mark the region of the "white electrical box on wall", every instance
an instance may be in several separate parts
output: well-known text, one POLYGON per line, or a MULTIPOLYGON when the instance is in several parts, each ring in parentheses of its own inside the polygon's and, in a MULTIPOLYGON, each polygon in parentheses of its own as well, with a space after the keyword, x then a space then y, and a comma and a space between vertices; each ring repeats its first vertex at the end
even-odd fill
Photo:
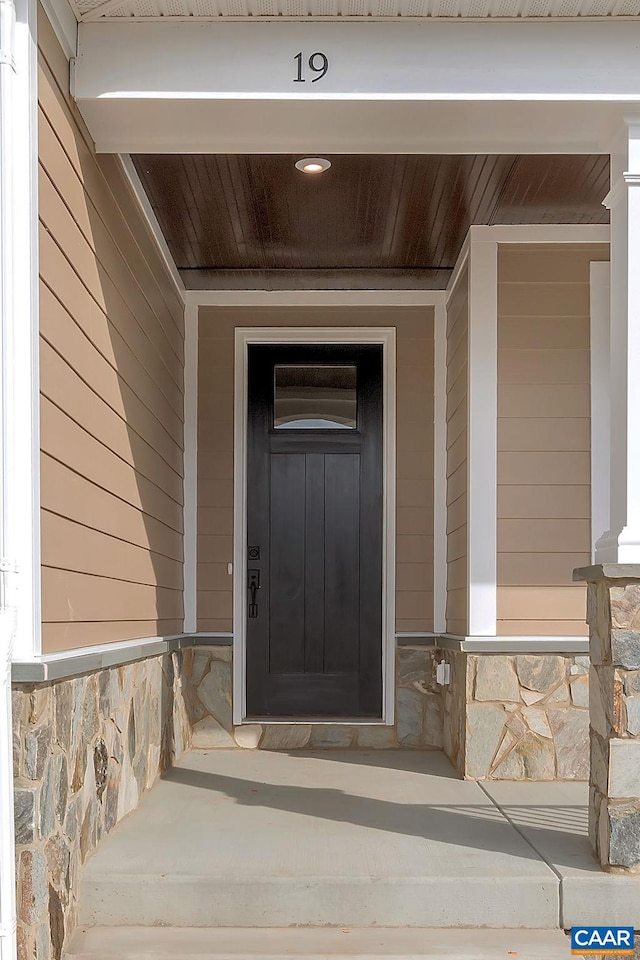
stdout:
POLYGON ((443 660, 437 664, 436 671, 436 680, 439 685, 448 685, 451 681, 451 669, 450 664, 443 660))

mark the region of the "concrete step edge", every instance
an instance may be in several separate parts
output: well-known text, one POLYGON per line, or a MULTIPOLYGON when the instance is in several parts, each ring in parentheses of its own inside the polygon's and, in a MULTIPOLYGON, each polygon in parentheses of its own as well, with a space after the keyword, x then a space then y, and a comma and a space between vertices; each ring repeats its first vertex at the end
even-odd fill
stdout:
POLYGON ((511 960, 515 955, 520 960, 556 960, 569 955, 569 942, 564 932, 558 929, 530 930, 512 929, 432 928, 394 929, 390 928, 274 928, 264 931, 257 942, 254 928, 155 928, 127 927, 113 928, 96 926, 78 929, 64 960, 124 960, 329 960, 461 960, 511 960))

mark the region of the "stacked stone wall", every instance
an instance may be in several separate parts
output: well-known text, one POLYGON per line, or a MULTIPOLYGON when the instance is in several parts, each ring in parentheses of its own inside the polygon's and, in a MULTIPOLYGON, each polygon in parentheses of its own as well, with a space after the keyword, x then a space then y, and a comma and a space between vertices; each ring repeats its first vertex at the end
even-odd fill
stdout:
POLYGON ((587 656, 470 654, 462 652, 442 651, 451 666, 452 680, 444 695, 444 749, 460 772, 468 779, 525 780, 541 781, 558 780, 589 780, 589 660, 587 656))
POLYGON ((18 932, 18 960, 58 960, 76 924, 78 877, 81 866, 102 838, 138 804, 140 796, 190 743, 190 729, 184 705, 181 677, 182 653, 174 653, 47 684, 13 686, 13 700, 18 932))

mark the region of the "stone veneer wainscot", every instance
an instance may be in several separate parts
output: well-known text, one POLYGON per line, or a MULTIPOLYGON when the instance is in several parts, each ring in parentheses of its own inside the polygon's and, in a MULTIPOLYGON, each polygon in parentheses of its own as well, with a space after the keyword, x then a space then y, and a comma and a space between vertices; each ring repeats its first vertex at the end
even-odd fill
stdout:
POLYGON ((184 707, 181 676, 183 654, 179 651, 48 684, 15 684, 12 693, 13 702, 18 924, 18 960, 58 960, 76 925, 78 877, 81 866, 103 837, 138 804, 140 797, 190 744, 190 728, 184 707))
POLYGON ((396 655, 396 718, 393 726, 378 724, 303 723, 287 724, 249 723, 234 727, 232 720, 232 647, 194 647, 185 652, 184 670, 188 712, 193 725, 193 746, 203 748, 253 748, 273 750, 339 748, 371 749, 416 748, 442 748, 442 705, 439 686, 435 682, 436 650, 431 647, 398 647, 396 655))
POLYGON ((589 775, 589 659, 585 656, 472 654, 444 649, 441 656, 451 664, 452 683, 444 691, 444 750, 458 769, 467 779, 526 780, 587 780, 589 775))

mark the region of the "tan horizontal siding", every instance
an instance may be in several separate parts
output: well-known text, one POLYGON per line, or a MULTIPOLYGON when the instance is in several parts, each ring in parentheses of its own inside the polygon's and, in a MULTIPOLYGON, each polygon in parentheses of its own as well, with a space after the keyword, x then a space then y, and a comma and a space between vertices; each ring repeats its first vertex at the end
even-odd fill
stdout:
POLYGON ((41 458, 43 639, 45 652, 180 632, 183 624, 183 379, 184 333, 183 306, 117 157, 98 156, 68 91, 68 65, 46 17, 39 11, 39 135, 41 458))
POLYGON ((497 576, 501 588, 507 586, 567 586, 568 571, 589 565, 590 561, 590 552, 578 553, 545 552, 499 553, 497 576))
POLYGON ((123 621, 63 622, 43 623, 43 644, 49 653, 63 651, 87 645, 96 645, 137 639, 143 637, 179 635, 183 628, 182 618, 173 620, 123 621))
POLYGON ((591 490, 589 485, 533 485, 509 486, 501 485, 498 491, 498 518, 503 519, 543 519, 547 518, 589 520, 591 509, 591 490))
POLYGON ((49 615, 48 622, 89 622, 113 620, 113 613, 116 608, 125 620, 170 620, 177 609, 182 615, 182 595, 181 588, 172 589, 60 569, 44 567, 42 580, 43 604, 49 615))
POLYGON ((183 552, 182 534, 142 510, 142 505, 134 506, 75 472, 68 466, 43 453, 41 459, 41 503, 43 509, 138 546, 148 548, 150 542, 157 546, 161 555, 182 561, 183 552))
POLYGON ((395 326, 397 333, 397 457, 396 628, 400 631, 423 632, 433 629, 433 309, 427 308, 337 308, 227 309, 201 308, 199 322, 198 447, 198 630, 205 632, 226 632, 232 628, 232 579, 225 570, 233 555, 232 523, 233 487, 233 403, 234 331, 236 326, 395 326))
POLYGON ((42 565, 58 569, 113 578, 117 572, 117 579, 138 583, 172 588, 181 587, 182 562, 151 551, 146 547, 141 547, 72 521, 65 517, 42 510, 42 565))
POLYGON ((88 433, 46 398, 41 397, 41 451, 67 465, 74 471, 99 486, 112 492, 117 496, 181 533, 183 524, 183 507, 158 486, 132 470, 130 466, 88 433))
MULTIPOLYGON (((57 300, 81 331, 96 349, 117 371, 120 378, 153 410, 157 410, 166 428, 177 441, 181 442, 183 396, 176 384, 168 377, 162 360, 149 346, 148 339, 134 321, 131 313, 112 300, 106 314, 107 304, 100 305, 93 298, 51 236, 41 229, 39 243, 41 291, 50 291, 48 301, 50 308, 58 311, 58 316, 63 316, 54 302, 57 300)), ((40 323, 47 323, 48 341, 55 345, 61 334, 54 319, 43 317, 40 323)), ((109 287, 110 281, 105 280, 105 286, 109 287)))
POLYGON ((468 552, 467 539, 468 501, 467 478, 468 432, 468 361, 469 327, 468 276, 465 268, 458 281, 447 304, 446 397, 446 490, 447 516, 446 522, 447 550, 446 630, 449 634, 466 635, 468 615, 468 552))
POLYGON ((590 294, 589 283, 590 261, 608 259, 607 245, 509 245, 498 248, 498 630, 499 634, 585 635, 585 589, 571 582, 572 570, 591 561, 590 499, 590 294))
MULTIPOLYGON (((499 636, 572 636, 588 636, 588 630, 583 620, 554 620, 544 619, 539 616, 531 620, 520 619, 516 620, 499 620, 497 631, 499 636)), ((582 590, 582 605, 586 610, 586 591, 582 590)))
MULTIPOLYGON (((120 356, 113 354, 107 358, 66 310, 46 285, 40 283, 40 302, 42 310, 41 335, 48 345, 65 359, 72 369, 82 372, 89 364, 93 373, 90 386, 118 415, 127 419, 141 436, 153 434, 157 449, 168 463, 174 466, 179 465, 182 455, 182 422, 148 375, 142 377, 139 362, 127 347, 127 366, 132 372, 132 386, 123 374, 120 356)), ((119 352, 124 343, 118 343, 119 352)), ((113 335, 120 338, 114 330, 113 335)))

